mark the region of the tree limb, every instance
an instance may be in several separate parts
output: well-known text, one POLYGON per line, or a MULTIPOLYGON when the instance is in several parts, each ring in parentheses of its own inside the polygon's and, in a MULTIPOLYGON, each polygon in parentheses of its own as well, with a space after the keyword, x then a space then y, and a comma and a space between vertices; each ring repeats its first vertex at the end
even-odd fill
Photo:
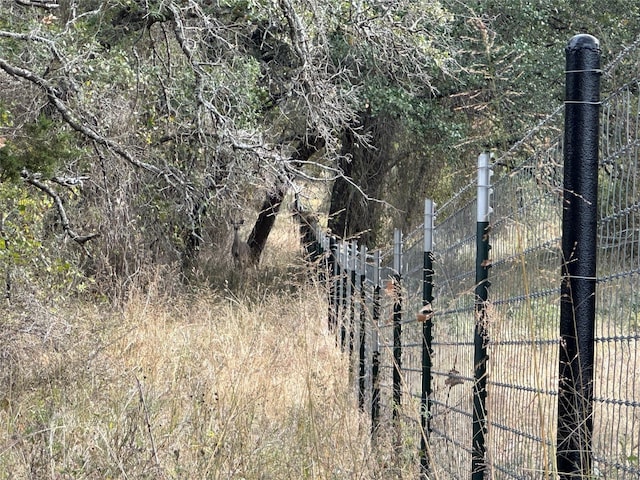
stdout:
POLYGON ((17 4, 24 6, 31 7, 36 7, 45 9, 49 10, 59 8, 60 6, 58 3, 39 0, 15 0, 17 4))
POLYGON ((54 190, 27 171, 23 171, 22 176, 25 182, 34 186, 48 195, 53 200, 64 231, 74 241, 85 248, 84 244, 90 240, 100 235, 98 232, 94 232, 87 235, 80 235, 72 229, 61 198, 54 190))
POLYGON ((176 176, 175 172, 168 170, 164 170, 152 164, 137 159, 123 147, 117 143, 100 135, 97 131, 83 123, 75 114, 59 97, 55 88, 45 79, 26 69, 9 64, 4 58, 0 58, 0 68, 12 76, 27 80, 41 88, 46 94, 49 100, 71 128, 92 140, 97 144, 107 148, 132 165, 138 168, 145 170, 158 176, 163 176, 169 184, 173 185, 172 179, 177 180, 181 185, 185 185, 184 181, 176 176))
MULTIPOLYGON (((11 278, 11 263, 7 264, 5 269, 4 290, 4 294, 7 304, 10 304, 11 300, 11 285, 12 287, 11 278)), ((6 233, 4 226, 7 216, 0 214, 0 237, 4 242, 4 249, 7 250, 9 249, 9 239, 6 233)))

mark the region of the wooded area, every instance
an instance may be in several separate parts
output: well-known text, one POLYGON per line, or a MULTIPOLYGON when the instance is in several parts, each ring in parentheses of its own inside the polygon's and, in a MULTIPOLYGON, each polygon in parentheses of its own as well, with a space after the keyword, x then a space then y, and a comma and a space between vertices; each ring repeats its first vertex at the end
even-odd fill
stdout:
POLYGON ((114 298, 158 265, 172 267, 177 281, 211 279, 201 268, 203 256, 231 259, 232 222, 244 218, 253 225, 246 241, 257 264, 277 215, 305 211, 325 220, 334 233, 375 247, 381 232, 421 223, 421 198, 444 198, 466 183, 470 163, 482 149, 503 151, 563 100, 562 52, 568 38, 577 33, 591 33, 600 39, 605 60, 636 38, 640 29, 640 7, 634 1, 586 2, 539 0, 457 2, 451 1, 218 0, 214 1, 91 0, 83 1, 0 0, 0 266, 7 301, 39 291, 62 296, 90 291, 114 298), (295 209, 284 204, 296 193, 295 209))

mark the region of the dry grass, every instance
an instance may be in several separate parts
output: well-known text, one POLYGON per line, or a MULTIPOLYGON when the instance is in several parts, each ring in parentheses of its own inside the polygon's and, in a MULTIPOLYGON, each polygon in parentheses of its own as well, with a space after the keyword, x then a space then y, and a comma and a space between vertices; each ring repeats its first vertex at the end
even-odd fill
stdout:
POLYGON ((243 288, 175 295, 166 287, 163 275, 146 284, 145 290, 134 291, 119 308, 85 303, 68 306, 5 308, 0 333, 0 479, 352 479, 391 478, 388 455, 372 453, 369 418, 358 411, 354 386, 349 384, 348 360, 336 346, 334 336, 327 331, 325 292, 315 284, 301 285, 291 273, 298 268, 282 262, 297 255, 290 225, 275 236, 261 271, 235 283, 243 288), (260 282, 266 270, 271 276, 271 283, 260 282))
POLYGON ((323 294, 311 285, 294 295, 266 294, 257 301, 211 294, 164 298, 156 291, 131 295, 122 313, 105 313, 90 307, 64 313, 66 329, 53 346, 17 330, 13 339, 23 347, 15 346, 7 361, 12 363, 12 377, 5 374, 0 413, 0 478, 100 479, 105 478, 236 478, 257 479, 312 478, 375 478, 366 418, 357 411, 354 393, 348 382, 348 364, 325 328, 323 294))

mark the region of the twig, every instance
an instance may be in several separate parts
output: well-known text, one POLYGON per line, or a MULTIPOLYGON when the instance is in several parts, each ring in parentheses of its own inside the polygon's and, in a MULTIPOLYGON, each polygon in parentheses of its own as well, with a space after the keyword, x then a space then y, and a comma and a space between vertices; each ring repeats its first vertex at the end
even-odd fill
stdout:
POLYGON ((136 375, 135 377, 139 393, 140 401, 143 407, 144 412, 145 416, 145 421, 150 440, 153 456, 157 467, 160 471, 161 466, 160 463, 150 422, 149 412, 146 404, 140 380, 136 375))

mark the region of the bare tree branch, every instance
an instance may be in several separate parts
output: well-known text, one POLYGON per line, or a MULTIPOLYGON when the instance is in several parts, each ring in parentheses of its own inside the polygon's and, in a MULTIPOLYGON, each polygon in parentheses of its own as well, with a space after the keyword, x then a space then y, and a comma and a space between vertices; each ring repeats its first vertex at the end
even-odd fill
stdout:
POLYGON ((58 3, 39 0, 15 0, 17 4, 24 6, 31 7, 36 7, 45 9, 49 10, 52 9, 56 9, 60 7, 58 3))
POLYGON ((202 91, 202 86, 204 81, 205 75, 200 65, 195 59, 194 54, 189 46, 185 33, 185 29, 180 10, 173 4, 169 6, 169 8, 173 15, 174 29, 174 33, 183 52, 189 61, 196 76, 197 90, 197 97, 200 103, 206 107, 214 116, 219 124, 223 124, 225 119, 218 111, 216 107, 211 102, 204 98, 202 91))
POLYGON ((86 235, 80 235, 71 228, 70 222, 65 210, 63 202, 59 195, 51 188, 28 171, 22 171, 22 176, 25 182, 34 186, 49 196, 53 201, 57 211, 64 231, 74 241, 86 249, 83 245, 90 240, 100 235, 97 231, 86 235))

